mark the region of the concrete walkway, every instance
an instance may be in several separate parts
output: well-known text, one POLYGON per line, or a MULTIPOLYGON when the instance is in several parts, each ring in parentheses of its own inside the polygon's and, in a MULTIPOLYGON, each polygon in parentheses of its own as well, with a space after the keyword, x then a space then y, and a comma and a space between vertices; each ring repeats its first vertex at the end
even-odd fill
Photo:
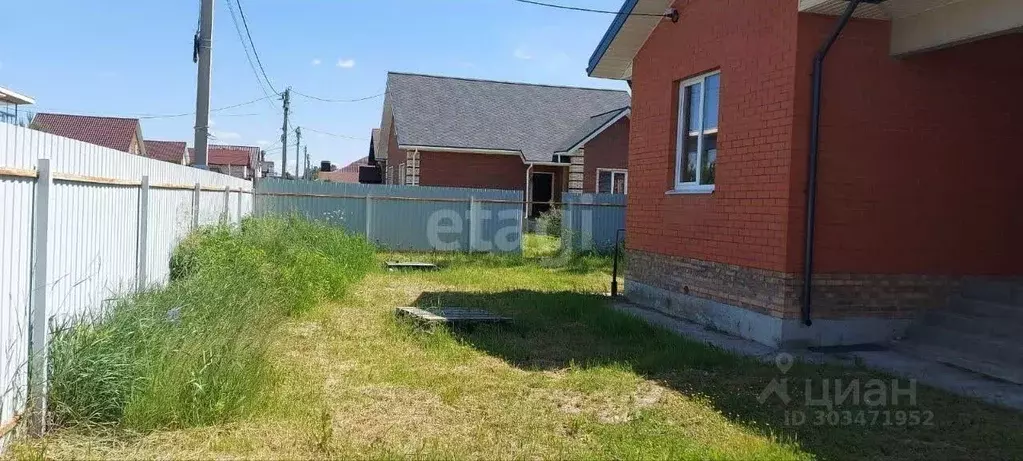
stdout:
POLYGON ((643 319, 652 324, 660 326, 695 341, 715 346, 734 353, 757 358, 765 363, 774 363, 778 352, 787 352, 798 360, 810 363, 829 363, 852 366, 858 363, 869 368, 888 373, 898 377, 915 379, 920 383, 958 395, 975 398, 996 405, 1023 411, 1023 386, 1007 382, 999 381, 977 374, 936 362, 927 361, 892 350, 825 353, 806 351, 778 350, 752 341, 710 330, 700 325, 633 304, 623 300, 613 303, 614 309, 643 319))

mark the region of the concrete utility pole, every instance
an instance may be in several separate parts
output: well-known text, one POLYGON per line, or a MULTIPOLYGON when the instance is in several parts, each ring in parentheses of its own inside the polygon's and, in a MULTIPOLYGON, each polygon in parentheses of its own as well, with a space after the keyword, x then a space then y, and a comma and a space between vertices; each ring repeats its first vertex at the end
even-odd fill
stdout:
POLYGON ((307 144, 304 148, 305 168, 304 172, 304 176, 307 179, 312 179, 310 173, 310 158, 308 152, 308 147, 307 144))
POLYGON ((195 155, 194 166, 201 169, 207 169, 208 151, 210 91, 212 48, 212 35, 214 4, 214 0, 201 0, 200 29, 194 45, 194 56, 198 61, 197 95, 196 100, 196 113, 194 131, 194 149, 195 155))
POLYGON ((300 159, 301 145, 301 128, 297 126, 295 130, 296 138, 296 150, 295 154, 296 158, 295 165, 295 177, 297 180, 300 176, 299 174, 299 170, 301 163, 300 159))
POLYGON ((283 121, 281 143, 282 141, 282 158, 281 177, 285 179, 287 171, 287 146, 288 148, 287 140, 290 104, 290 86, 282 93, 283 107, 283 121))

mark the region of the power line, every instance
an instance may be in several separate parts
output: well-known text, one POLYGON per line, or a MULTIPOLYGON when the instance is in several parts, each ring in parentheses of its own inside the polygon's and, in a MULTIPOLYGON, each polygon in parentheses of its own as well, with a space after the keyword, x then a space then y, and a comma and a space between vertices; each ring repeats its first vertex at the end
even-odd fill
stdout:
MULTIPOLYGON (((134 114, 129 114, 119 115, 122 117, 126 117, 142 119, 157 119, 174 118, 195 115, 195 112, 187 112, 189 113, 167 114, 150 114, 146 113, 134 114)), ((245 102, 217 108, 211 109, 211 113, 235 108, 255 103, 269 98, 264 97, 245 102)), ((38 108, 32 112, 39 113, 72 113, 77 111, 58 110, 50 109, 38 108)), ((252 113, 250 114, 229 114, 221 115, 221 117, 230 116, 254 116, 263 114, 252 113)))
POLYGON ((334 137, 345 139, 364 141, 368 141, 368 138, 363 138, 352 136, 345 135, 341 135, 311 128, 305 125, 301 125, 305 130, 334 137))
MULTIPOLYGON (((141 119, 173 118, 194 115, 196 112, 190 112, 188 113, 157 115, 147 114, 136 114, 135 117, 141 119)), ((269 95, 264 97, 245 102, 218 108, 211 109, 211 112, 221 111, 235 108, 251 104, 274 97, 269 95)), ((255 116, 259 114, 251 114, 255 116)))
POLYGON ((633 16, 664 17, 670 17, 672 16, 669 14, 637 13, 629 13, 627 14, 616 11, 602 10, 554 4, 530 0, 512 0, 517 2, 540 6, 558 9, 594 13, 633 16))
POLYGON ((363 101, 377 98, 383 96, 385 93, 382 92, 374 95, 360 98, 352 99, 332 99, 319 97, 298 92, 299 91, 291 90, 294 94, 310 99, 324 102, 337 103, 351 103, 363 101))
POLYGON ((265 69, 260 59, 252 38, 245 14, 241 4, 240 0, 235 0, 235 3, 238 8, 246 34, 254 56, 264 79, 269 87, 276 94, 280 94, 274 87, 267 76, 265 69))
MULTIPOLYGON (((232 0, 224 0, 229 10, 233 24, 251 70, 256 79, 260 89, 268 99, 272 97, 268 91, 264 83, 264 78, 260 76, 260 72, 258 71, 255 63, 250 55, 250 51, 249 44, 242 33, 242 30, 232 4, 232 0)), ((268 104, 276 110, 278 110, 276 106, 268 102, 268 104)), ((277 95, 276 90, 273 95, 277 95)))

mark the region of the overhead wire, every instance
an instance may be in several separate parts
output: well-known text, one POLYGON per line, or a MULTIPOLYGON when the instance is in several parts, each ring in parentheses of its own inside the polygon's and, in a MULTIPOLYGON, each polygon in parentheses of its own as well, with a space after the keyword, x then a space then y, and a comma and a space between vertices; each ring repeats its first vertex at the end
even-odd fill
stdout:
POLYGON ((254 56, 264 79, 269 87, 276 94, 280 94, 274 87, 267 75, 264 67, 259 56, 253 41, 249 26, 242 6, 240 0, 234 0, 240 14, 249 44, 251 47, 253 56, 254 56))
POLYGON ((310 99, 323 102, 336 103, 351 103, 369 100, 377 98, 382 96, 386 93, 383 92, 369 96, 364 97, 360 98, 350 99, 333 99, 320 97, 299 92, 293 89, 290 91, 294 94, 310 99))
POLYGON ((635 16, 658 17, 670 17, 670 14, 640 13, 622 13, 618 11, 603 10, 581 7, 577 7, 548 3, 532 0, 512 0, 521 3, 558 9, 585 12, 603 14, 611 14, 619 16, 635 16))
MULTIPOLYGON (((250 47, 251 41, 247 42, 240 25, 231 0, 224 0, 227 6, 237 35, 241 43, 247 60, 251 70, 256 79, 260 89, 266 97, 267 100, 279 94, 270 84, 269 87, 273 91, 273 95, 268 91, 264 81, 269 84, 265 76, 265 72, 261 73, 257 68, 256 64, 250 54, 250 47)), ((275 111, 279 111, 278 107, 272 103, 268 103, 275 111)), ((254 47, 251 54, 255 54, 254 47)), ((256 55, 256 61, 259 60, 258 55, 256 55)))

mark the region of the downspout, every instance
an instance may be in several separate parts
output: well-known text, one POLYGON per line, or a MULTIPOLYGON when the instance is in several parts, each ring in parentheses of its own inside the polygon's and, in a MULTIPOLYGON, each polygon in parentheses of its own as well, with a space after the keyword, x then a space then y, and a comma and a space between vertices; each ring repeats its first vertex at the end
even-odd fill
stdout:
POLYGON ((806 204, 806 225, 802 303, 801 315, 804 325, 808 326, 812 325, 812 302, 811 298, 812 288, 814 236, 815 220, 815 210, 820 133, 822 88, 823 84, 823 63, 830 50, 848 23, 856 9, 862 2, 877 3, 884 0, 850 0, 832 33, 818 51, 813 59, 812 82, 812 98, 811 121, 806 204))

